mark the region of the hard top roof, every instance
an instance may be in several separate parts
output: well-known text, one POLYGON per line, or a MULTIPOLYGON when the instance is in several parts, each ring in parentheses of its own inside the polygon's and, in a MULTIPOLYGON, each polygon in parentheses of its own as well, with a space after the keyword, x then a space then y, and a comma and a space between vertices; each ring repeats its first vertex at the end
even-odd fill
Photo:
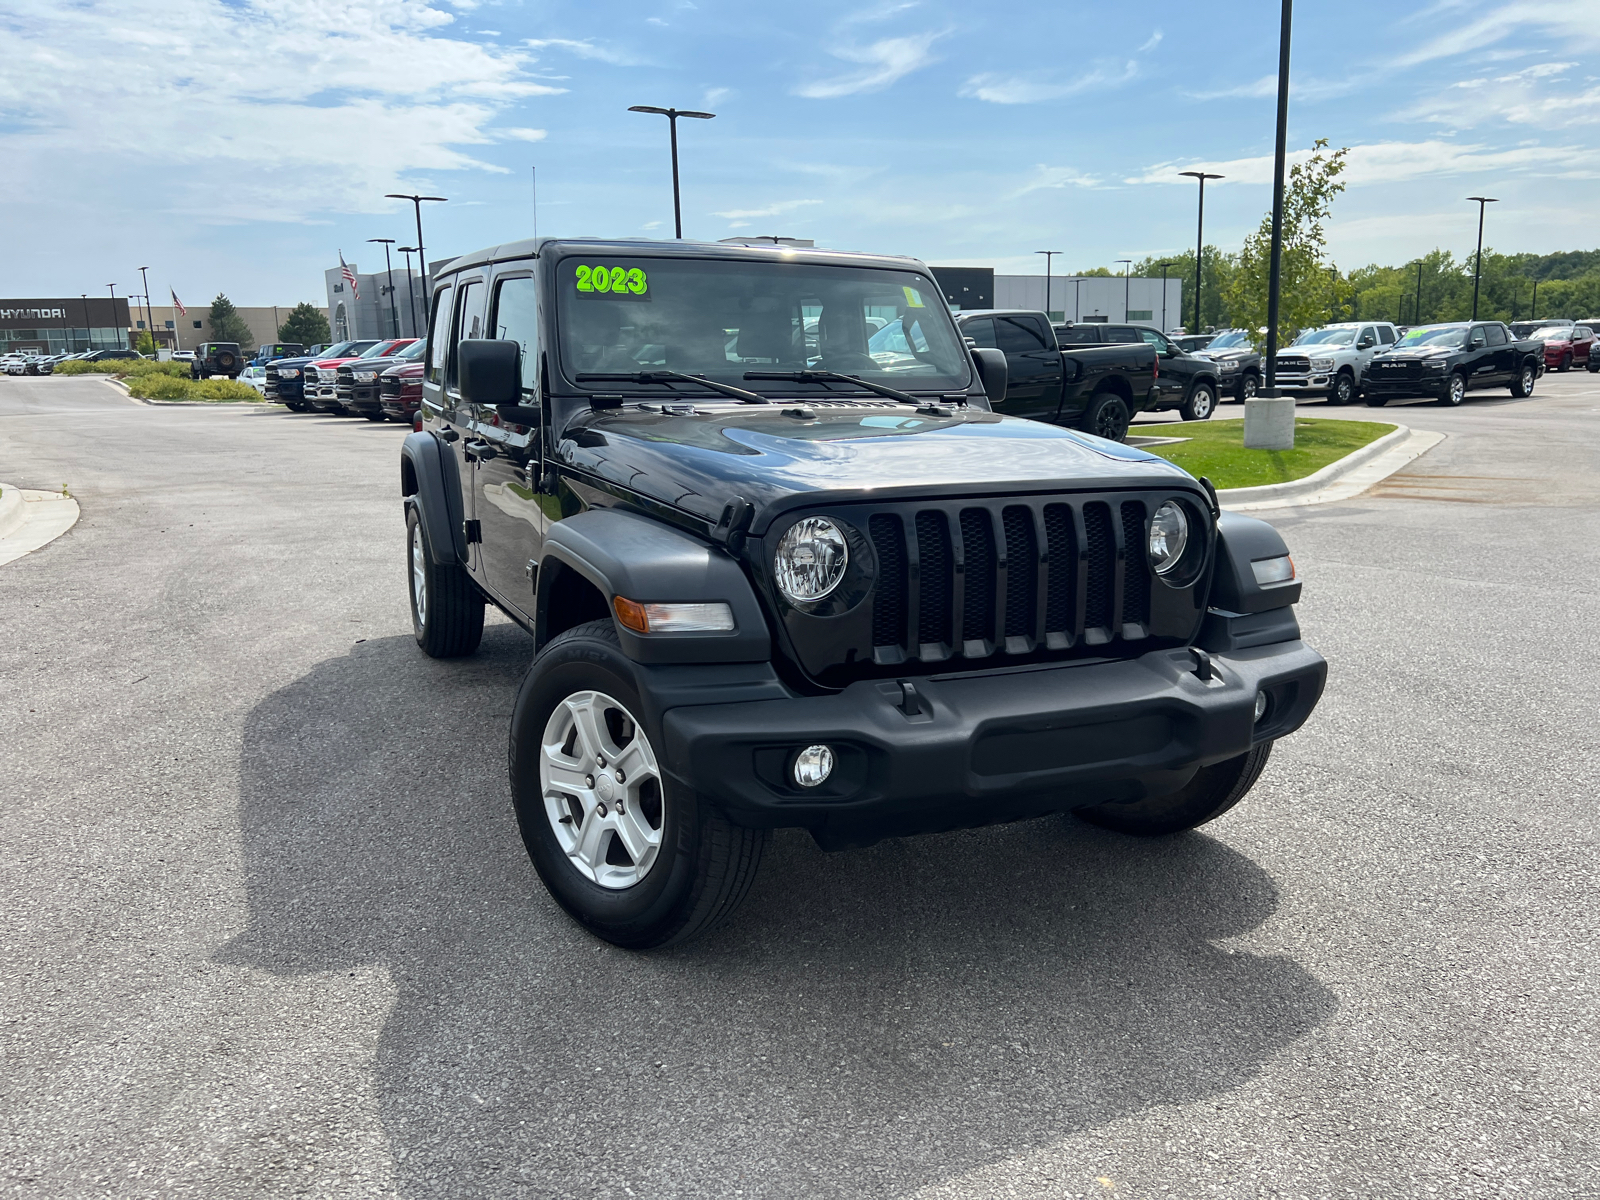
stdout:
POLYGON ((727 259, 737 261, 773 261, 804 264, 926 269, 920 261, 909 257, 777 245, 751 246, 683 240, 640 239, 564 238, 549 237, 516 241, 474 251, 449 260, 434 272, 438 278, 466 268, 553 253, 562 256, 576 254, 727 259))

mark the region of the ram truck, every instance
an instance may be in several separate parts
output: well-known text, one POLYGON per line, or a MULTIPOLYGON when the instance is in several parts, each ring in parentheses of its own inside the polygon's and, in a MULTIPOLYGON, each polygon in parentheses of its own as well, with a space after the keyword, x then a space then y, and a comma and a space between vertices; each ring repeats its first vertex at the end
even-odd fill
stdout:
POLYGON ((400 459, 409 603, 419 649, 439 659, 472 653, 491 603, 532 636, 533 659, 510 708, 509 785, 525 848, 552 898, 596 936, 633 949, 680 941, 726 917, 749 888, 770 830, 797 826, 836 851, 882 838, 1065 813, 1135 837, 1189 830, 1229 809, 1257 783, 1275 741, 1301 727, 1320 698, 1327 665, 1302 639, 1294 610, 1302 586, 1279 532, 1259 520, 1220 511, 1212 488, 1167 461, 1099 436, 992 411, 1008 385, 1003 353, 966 344, 927 266, 906 258, 780 247, 543 238, 452 258, 433 283, 419 431, 406 437, 400 459))
POLYGON ((1281 393, 1296 396, 1325 396, 1331 405, 1353 404, 1366 383, 1369 369, 1375 357, 1396 343, 1400 334, 1389 322, 1347 322, 1327 325, 1301 332, 1278 356, 1276 364, 1276 384, 1281 393))
POLYGON ((1363 389, 1368 406, 1381 407, 1393 399, 1428 396, 1447 406, 1461 406, 1470 391, 1506 387, 1515 398, 1530 396, 1545 364, 1543 341, 1515 338, 1502 322, 1452 322, 1410 328, 1393 347, 1373 357, 1363 389))

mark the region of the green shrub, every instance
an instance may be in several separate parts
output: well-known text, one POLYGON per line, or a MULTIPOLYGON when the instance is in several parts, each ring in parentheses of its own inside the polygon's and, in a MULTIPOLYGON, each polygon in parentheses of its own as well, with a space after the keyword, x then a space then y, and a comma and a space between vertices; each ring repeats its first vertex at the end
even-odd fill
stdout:
POLYGON ((250 386, 234 380, 214 378, 189 384, 192 398, 221 401, 258 400, 262 398, 260 393, 250 386))
POLYGON ((130 395, 144 399, 177 400, 189 398, 190 387, 198 386, 187 379, 159 373, 149 373, 130 380, 128 385, 130 395))
POLYGON ((87 362, 80 360, 69 360, 57 364, 53 369, 53 375, 79 375, 91 373, 97 373, 96 369, 100 364, 87 362))
POLYGON ((171 361, 165 362, 143 359, 109 359, 99 361, 69 360, 56 366, 54 373, 64 375, 99 374, 111 375, 120 378, 135 378, 155 374, 163 374, 181 378, 189 378, 191 368, 187 362, 171 361))

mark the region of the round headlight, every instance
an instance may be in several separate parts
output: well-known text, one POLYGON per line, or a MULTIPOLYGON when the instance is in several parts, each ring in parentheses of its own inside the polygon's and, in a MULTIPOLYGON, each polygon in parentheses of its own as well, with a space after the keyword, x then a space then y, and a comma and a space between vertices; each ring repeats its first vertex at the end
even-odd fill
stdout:
POLYGON ((1166 575, 1176 567, 1183 557, 1188 537, 1188 520, 1181 505, 1169 500, 1160 505, 1151 522, 1148 547, 1151 563, 1158 575, 1166 575))
POLYGON ((823 599, 838 586, 844 576, 848 560, 848 548, 844 533, 836 523, 826 517, 808 517, 799 521, 784 534, 776 551, 774 564, 777 587, 787 599, 796 603, 807 603, 823 599))

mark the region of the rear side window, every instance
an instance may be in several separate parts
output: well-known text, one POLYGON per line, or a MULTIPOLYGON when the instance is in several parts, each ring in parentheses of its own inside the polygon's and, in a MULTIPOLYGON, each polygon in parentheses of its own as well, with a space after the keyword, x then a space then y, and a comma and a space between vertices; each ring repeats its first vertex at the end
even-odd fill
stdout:
POLYGON ((999 349, 1006 353, 1017 354, 1035 352, 1049 348, 1035 322, 1028 317, 1004 316, 995 319, 995 331, 999 349))
POLYGON ((516 341, 521 349, 520 369, 522 390, 526 393, 536 392, 538 367, 537 309, 535 280, 530 277, 504 279, 496 285, 493 334, 494 339, 516 341))
POLYGON ((1104 328, 1104 341, 1108 343, 1136 343, 1144 340, 1136 328, 1129 326, 1108 326, 1104 328))
POLYGON ((450 317, 452 310, 453 285, 446 285, 436 293, 432 325, 429 340, 429 357, 426 381, 436 384, 442 382, 444 366, 448 358, 449 339, 448 335, 450 317))
POLYGON ((1389 326, 1380 326, 1378 330, 1380 342, 1385 345, 1392 345, 1396 340, 1396 333, 1393 327, 1389 326))
POLYGON ((962 324, 961 329, 963 336, 972 339, 977 347, 994 349, 998 348, 993 318, 975 318, 962 324))
POLYGON ((1486 326, 1487 344, 1492 346, 1508 344, 1505 328, 1500 324, 1486 326))
POLYGON ((1091 325, 1072 325, 1074 326, 1058 327, 1056 331, 1058 343, 1063 346, 1100 343, 1100 329, 1091 325))

